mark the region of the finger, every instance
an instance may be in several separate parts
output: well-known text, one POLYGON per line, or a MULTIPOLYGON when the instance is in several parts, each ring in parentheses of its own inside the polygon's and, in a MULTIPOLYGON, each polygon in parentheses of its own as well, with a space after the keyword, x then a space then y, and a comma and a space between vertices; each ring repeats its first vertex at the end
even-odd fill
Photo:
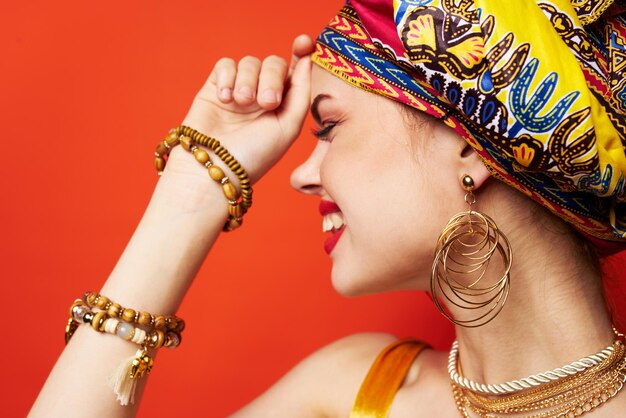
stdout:
POLYGON ((274 55, 268 57, 263 61, 260 73, 259 80, 257 101, 261 107, 267 110, 272 110, 279 106, 282 97, 285 81, 287 74, 287 62, 282 58, 274 55))
POLYGON ((290 73, 294 70, 297 63, 301 58, 312 53, 314 49, 314 44, 310 37, 306 34, 302 34, 295 38, 292 44, 292 56, 290 66, 290 73))
POLYGON ((305 56, 299 59, 289 80, 289 87, 286 93, 278 116, 286 130, 288 130, 295 136, 302 126, 309 107, 311 80, 311 61, 309 56, 305 56))
POLYGON ((210 79, 216 86, 217 95, 218 99, 224 103, 228 103, 232 101, 233 97, 233 91, 237 70, 236 62, 230 58, 222 58, 216 63, 210 78, 210 79))
POLYGON ((235 102, 242 105, 250 105, 255 101, 259 74, 261 67, 261 62, 257 57, 246 56, 239 61, 237 68, 237 72, 233 94, 235 102))

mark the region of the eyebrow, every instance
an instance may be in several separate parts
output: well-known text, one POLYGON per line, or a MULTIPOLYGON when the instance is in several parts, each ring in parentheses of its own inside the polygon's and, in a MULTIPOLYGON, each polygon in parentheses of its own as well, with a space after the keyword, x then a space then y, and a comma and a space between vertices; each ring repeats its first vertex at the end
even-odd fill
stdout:
POLYGON ((321 125, 321 119, 319 113, 319 105, 323 100, 332 98, 331 97, 331 96, 327 94, 318 94, 314 99, 310 107, 310 110, 313 118, 318 125, 321 125))

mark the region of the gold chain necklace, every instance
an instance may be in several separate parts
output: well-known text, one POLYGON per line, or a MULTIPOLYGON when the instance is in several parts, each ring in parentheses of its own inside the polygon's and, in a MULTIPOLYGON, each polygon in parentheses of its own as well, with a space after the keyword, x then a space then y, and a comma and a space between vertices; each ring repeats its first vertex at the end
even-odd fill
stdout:
POLYGON ((601 406, 620 392, 626 381, 626 348, 623 341, 623 335, 616 332, 618 338, 613 345, 613 351, 610 356, 597 365, 573 375, 559 380, 546 383, 531 389, 512 394, 496 395, 487 395, 459 385, 452 380, 451 384, 458 410, 464 418, 471 418, 470 411, 482 418, 499 418, 513 415, 520 418, 571 418, 583 416, 601 406))

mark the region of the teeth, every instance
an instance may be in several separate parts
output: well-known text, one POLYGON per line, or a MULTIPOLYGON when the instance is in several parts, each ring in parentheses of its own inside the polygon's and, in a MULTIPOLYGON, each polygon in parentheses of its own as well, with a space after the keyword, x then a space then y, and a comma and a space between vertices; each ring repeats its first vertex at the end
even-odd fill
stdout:
POLYGON ((327 232, 331 230, 332 228, 332 222, 328 217, 324 216, 323 219, 323 232, 327 232))
POLYGON ((344 224, 344 220, 342 214, 337 212, 324 216, 323 221, 323 232, 327 232, 340 229, 344 224))
POLYGON ((332 222, 334 229, 339 229, 344 224, 343 217, 338 213, 334 213, 329 215, 332 222))

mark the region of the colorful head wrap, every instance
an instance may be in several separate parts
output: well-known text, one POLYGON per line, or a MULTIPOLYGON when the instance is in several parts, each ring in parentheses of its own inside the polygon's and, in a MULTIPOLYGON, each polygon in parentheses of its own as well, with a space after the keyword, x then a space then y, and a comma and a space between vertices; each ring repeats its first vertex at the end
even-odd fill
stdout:
POLYGON ((312 61, 360 88, 391 98, 441 119, 455 130, 478 152, 493 175, 537 201, 593 239, 626 242, 626 8, 621 0, 547 0, 538 2, 527 0, 350 0, 319 36, 312 61))

